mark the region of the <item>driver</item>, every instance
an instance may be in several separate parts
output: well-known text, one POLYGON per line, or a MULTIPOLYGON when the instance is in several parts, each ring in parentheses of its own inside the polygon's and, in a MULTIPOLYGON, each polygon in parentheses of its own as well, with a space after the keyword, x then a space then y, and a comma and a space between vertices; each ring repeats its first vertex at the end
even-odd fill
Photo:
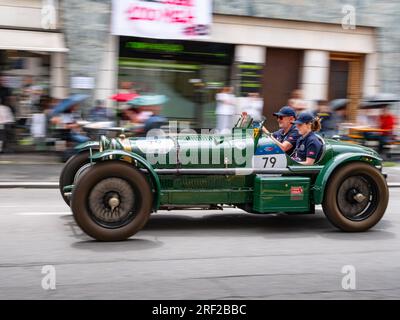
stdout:
MULTIPOLYGON (((286 154, 290 155, 293 151, 297 141, 301 137, 296 127, 292 122, 296 120, 296 114, 293 108, 288 106, 284 106, 277 112, 273 114, 276 116, 280 128, 277 132, 272 133, 271 138, 286 154)), ((270 132, 263 126, 263 132, 270 134, 270 132)))
POLYGON ((301 113, 300 113, 296 121, 293 122, 296 126, 301 136, 297 141, 296 147, 293 154, 292 159, 304 165, 313 165, 316 160, 319 156, 322 150, 322 143, 314 132, 320 130, 321 126, 320 122, 320 118, 314 116, 312 113, 306 111, 301 113))

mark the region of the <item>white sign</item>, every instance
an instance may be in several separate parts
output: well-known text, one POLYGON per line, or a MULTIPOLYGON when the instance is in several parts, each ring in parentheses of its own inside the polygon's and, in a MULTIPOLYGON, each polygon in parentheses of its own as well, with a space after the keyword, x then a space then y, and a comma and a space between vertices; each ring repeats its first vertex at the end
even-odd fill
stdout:
POLYGON ((71 77, 71 87, 77 89, 93 89, 94 87, 94 78, 92 77, 71 77))
POLYGON ((116 35, 134 36, 143 37, 165 39, 187 39, 206 38, 209 36, 212 19, 212 0, 113 0, 112 13, 112 33, 116 35))

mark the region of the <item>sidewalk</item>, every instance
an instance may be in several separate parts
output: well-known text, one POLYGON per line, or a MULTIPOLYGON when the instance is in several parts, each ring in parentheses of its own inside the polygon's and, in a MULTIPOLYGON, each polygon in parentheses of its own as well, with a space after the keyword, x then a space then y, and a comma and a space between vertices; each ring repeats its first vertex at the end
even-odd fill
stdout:
POLYGON ((389 187, 400 187, 400 163, 398 166, 392 167, 384 167, 383 169, 383 173, 385 173, 389 176, 387 176, 387 180, 389 187))
POLYGON ((44 164, 42 165, 49 164, 62 164, 60 156, 54 153, 50 152, 47 153, 43 152, 33 152, 31 153, 0 153, 0 165, 5 164, 44 164))
POLYGON ((58 181, 60 173, 64 165, 60 160, 60 157, 54 154, 41 154, 37 153, 29 154, 23 154, 18 153, 14 154, 0 154, 0 188, 24 187, 35 188, 58 188, 58 181))
MULTIPOLYGON (((24 187, 33 188, 57 188, 60 173, 64 165, 60 160, 59 156, 52 154, 20 154, 0 154, 0 188, 24 187)), ((387 174, 387 180, 390 187, 400 187, 400 162, 396 166, 386 167, 383 168, 383 172, 387 174)))

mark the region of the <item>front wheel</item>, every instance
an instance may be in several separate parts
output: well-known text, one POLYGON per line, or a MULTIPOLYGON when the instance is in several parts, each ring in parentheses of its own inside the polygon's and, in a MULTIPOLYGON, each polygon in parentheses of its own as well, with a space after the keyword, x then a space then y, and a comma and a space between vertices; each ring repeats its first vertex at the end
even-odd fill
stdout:
POLYGON ((356 162, 358 163, 351 163, 335 171, 326 188, 323 202, 322 204, 324 213, 332 224, 343 231, 354 232, 358 232, 365 231, 377 224, 383 216, 388 204, 389 192, 384 176, 374 167, 364 163, 356 162))
POLYGON ((153 197, 150 185, 143 173, 131 165, 121 161, 107 161, 97 164, 88 169, 85 175, 84 179, 79 179, 73 191, 71 202, 71 208, 75 219, 80 228, 86 233, 97 240, 104 241, 118 241, 126 239, 138 232, 146 223, 152 210, 152 202, 153 197))
POLYGON ((74 184, 75 177, 79 170, 90 163, 90 155, 89 151, 85 150, 75 155, 68 159, 63 168, 60 174, 59 181, 59 189, 64 201, 68 205, 70 205, 70 201, 68 197, 64 193, 64 187, 70 185, 74 184))

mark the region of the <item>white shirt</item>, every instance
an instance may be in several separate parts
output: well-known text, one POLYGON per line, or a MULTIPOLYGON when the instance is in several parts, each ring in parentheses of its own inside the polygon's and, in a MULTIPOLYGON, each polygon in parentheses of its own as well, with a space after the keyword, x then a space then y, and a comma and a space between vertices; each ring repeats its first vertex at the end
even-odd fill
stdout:
POLYGON ((31 135, 35 138, 42 138, 46 137, 46 115, 43 113, 37 113, 32 115, 31 131, 31 135))
POLYGON ((0 105, 0 124, 14 123, 14 118, 12 113, 9 107, 4 105, 0 105))
POLYGON ((149 111, 142 111, 137 115, 137 119, 139 122, 143 122, 143 123, 147 121, 153 114, 153 112, 149 111))
POLYGON ((249 116, 250 115, 253 119, 255 121, 261 121, 261 117, 263 109, 263 100, 260 98, 248 98, 248 104, 246 110, 249 116))
POLYGON ((221 115, 232 115, 235 113, 235 109, 236 99, 234 95, 229 93, 219 93, 216 95, 217 105, 216 110, 216 114, 221 115))

